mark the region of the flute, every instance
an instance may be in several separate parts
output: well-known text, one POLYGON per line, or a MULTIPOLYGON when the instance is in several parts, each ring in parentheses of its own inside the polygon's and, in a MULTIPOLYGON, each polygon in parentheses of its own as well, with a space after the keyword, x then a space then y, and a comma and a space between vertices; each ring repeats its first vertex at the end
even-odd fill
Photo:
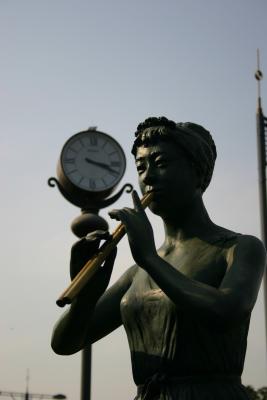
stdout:
MULTIPOLYGON (((75 277, 72 281, 68 288, 63 292, 56 302, 59 307, 63 307, 67 304, 71 304, 72 300, 77 296, 87 283, 90 279, 97 271, 101 266, 102 264, 125 234, 126 232, 123 224, 121 222, 114 231, 109 239, 99 248, 97 253, 89 260, 75 277)), ((148 206, 151 201, 153 196, 153 192, 147 192, 140 201, 144 209, 148 206)))

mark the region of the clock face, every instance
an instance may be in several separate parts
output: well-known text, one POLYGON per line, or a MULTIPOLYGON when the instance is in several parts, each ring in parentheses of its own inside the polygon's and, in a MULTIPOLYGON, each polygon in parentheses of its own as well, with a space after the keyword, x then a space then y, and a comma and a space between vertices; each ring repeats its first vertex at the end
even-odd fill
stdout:
POLYGON ((124 153, 120 145, 110 136, 101 132, 91 130, 78 133, 68 140, 63 148, 61 155, 61 163, 63 171, 69 181, 81 189, 92 192, 101 192, 116 186, 124 174, 126 166, 126 161, 124 153))

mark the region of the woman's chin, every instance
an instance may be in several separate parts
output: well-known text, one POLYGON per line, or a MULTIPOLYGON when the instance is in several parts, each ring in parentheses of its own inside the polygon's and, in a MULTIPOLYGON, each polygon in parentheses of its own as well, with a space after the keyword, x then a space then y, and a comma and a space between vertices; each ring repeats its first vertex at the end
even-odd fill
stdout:
POLYGON ((165 215, 168 208, 168 206, 166 210, 166 205, 160 201, 152 200, 152 201, 149 206, 150 211, 154 214, 157 215, 161 216, 165 215))

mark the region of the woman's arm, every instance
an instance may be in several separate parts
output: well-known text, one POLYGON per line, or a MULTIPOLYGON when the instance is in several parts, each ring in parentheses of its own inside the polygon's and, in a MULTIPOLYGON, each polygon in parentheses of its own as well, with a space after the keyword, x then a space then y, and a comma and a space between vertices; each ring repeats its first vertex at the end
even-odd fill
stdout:
POLYGON ((150 275, 159 286, 178 307, 192 312, 196 315, 203 317, 213 318, 214 322, 225 324, 229 324, 237 322, 249 315, 256 301, 266 261, 266 253, 261 241, 252 236, 240 236, 234 251, 234 258, 232 264, 218 289, 185 276, 158 256, 153 255, 145 259, 142 266, 150 275))
MULTIPOLYGON (((132 267, 125 272, 122 276, 111 288, 106 291, 110 278, 116 254, 116 248, 106 261, 103 267, 101 267, 81 292, 74 300, 68 310, 64 313, 55 326, 52 337, 51 345, 55 353, 65 355, 72 354, 82 349, 88 343, 93 343, 106 335, 121 325, 120 306, 121 299, 131 284, 131 283, 137 267, 132 267)), ((87 241, 83 239, 74 245, 72 249, 71 262, 71 278, 75 276, 84 264, 86 260, 90 259, 90 253, 96 250, 99 244, 99 232, 96 236, 92 235, 87 241)))
POLYGON ((123 296, 131 284, 137 266, 133 266, 124 273, 119 280, 104 293, 97 302, 84 301, 78 297, 73 302, 67 311, 63 315, 57 323, 54 329, 52 337, 51 345, 53 349, 57 354, 68 355, 75 353, 84 348, 87 344, 95 342, 108 334, 117 328, 121 325, 120 303, 123 296))
POLYGON ((114 210, 109 214, 114 218, 121 220, 126 229, 133 257, 138 265, 146 270, 152 278, 173 302, 181 309, 192 312, 196 316, 211 318, 216 322, 225 326, 239 321, 247 316, 252 309, 255 303, 259 289, 266 261, 266 253, 263 245, 261 241, 252 236, 240 236, 234 252, 233 262, 218 289, 190 278, 184 275, 163 259, 158 255, 155 246, 152 228, 143 210, 140 206, 138 196, 134 192, 133 197, 135 208, 133 209, 114 210))

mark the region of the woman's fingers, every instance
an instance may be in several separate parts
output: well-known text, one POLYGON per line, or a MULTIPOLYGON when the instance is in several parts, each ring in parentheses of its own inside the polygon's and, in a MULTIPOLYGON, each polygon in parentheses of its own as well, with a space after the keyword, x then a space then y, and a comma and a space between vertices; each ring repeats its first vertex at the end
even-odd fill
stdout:
POLYGON ((109 212, 110 217, 119 221, 124 222, 128 215, 133 215, 134 213, 134 211, 138 213, 139 212, 143 214, 145 214, 145 212, 140 199, 136 191, 134 189, 132 192, 132 197, 134 208, 134 209, 126 207, 122 209, 115 209, 109 212))
POLYGON ((115 209, 112 210, 108 212, 108 213, 110 217, 111 218, 119 221, 120 220, 119 215, 119 211, 121 210, 115 209))
POLYGON ((123 223, 127 222, 127 218, 128 214, 132 213, 133 210, 129 208, 125 208, 121 209, 115 209, 111 211, 108 213, 109 215, 112 219, 116 219, 117 221, 121 221, 123 223))
POLYGON ((81 239, 75 243, 72 247, 72 251, 77 252, 88 249, 93 248, 94 248, 99 245, 100 240, 105 239, 105 240, 109 239, 110 235, 109 231, 97 230, 87 234, 87 236, 81 239))
POLYGON ((132 198, 135 210, 139 212, 145 213, 144 212, 144 210, 140 199, 137 192, 134 189, 132 192, 132 198))
POLYGON ((132 255, 134 259, 137 264, 141 265, 147 254, 147 250, 151 251, 152 253, 156 252, 153 231, 149 221, 144 210, 140 200, 136 192, 132 194, 133 198, 134 208, 115 209, 109 212, 110 217, 119 221, 123 224, 127 233, 132 255))
POLYGON ((85 238, 87 242, 92 242, 96 240, 101 240, 103 239, 107 240, 108 239, 110 235, 108 231, 99 230, 95 230, 95 231, 88 233, 86 237, 85 238))
POLYGON ((71 278, 73 279, 74 277, 91 257, 97 252, 101 240, 108 240, 111 236, 108 231, 97 230, 90 233, 85 237, 81 239, 72 246, 71 253, 71 262, 70 260, 71 268, 71 278))

